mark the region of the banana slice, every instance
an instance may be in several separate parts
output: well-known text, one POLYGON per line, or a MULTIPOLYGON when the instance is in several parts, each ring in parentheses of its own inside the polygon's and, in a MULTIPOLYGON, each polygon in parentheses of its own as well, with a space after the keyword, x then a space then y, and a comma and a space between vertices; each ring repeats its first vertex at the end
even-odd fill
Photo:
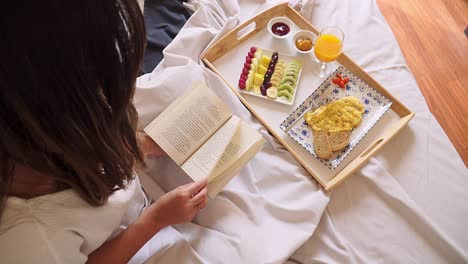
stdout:
POLYGON ((266 92, 267 92, 267 97, 271 99, 276 99, 278 95, 278 91, 276 87, 272 86, 273 87, 268 88, 266 92))
POLYGON ((280 73, 284 72, 284 70, 280 65, 279 67, 277 66, 276 65, 273 73, 282 74, 280 73))
POLYGON ((272 85, 273 86, 278 87, 279 85, 279 81, 277 80, 270 80, 270 81, 272 85))
POLYGON ((279 86, 280 80, 281 80, 278 75, 275 76, 270 79, 270 83, 271 82, 273 86, 279 86))
POLYGON ((284 68, 285 66, 285 64, 283 63, 277 62, 279 63, 276 63, 277 68, 278 67, 280 67, 284 68))
POLYGON ((278 79, 278 82, 281 78, 281 74, 276 72, 274 73, 273 74, 271 78, 272 79, 278 79))
POLYGON ((279 75, 277 76, 281 77, 282 73, 283 75, 284 69, 280 67, 275 67, 275 69, 272 76, 275 75, 279 75))

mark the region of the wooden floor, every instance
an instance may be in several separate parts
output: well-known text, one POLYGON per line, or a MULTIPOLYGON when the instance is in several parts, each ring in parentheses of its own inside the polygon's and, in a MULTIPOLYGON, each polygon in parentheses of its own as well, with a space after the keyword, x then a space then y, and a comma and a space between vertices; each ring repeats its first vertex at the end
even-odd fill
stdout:
POLYGON ((425 97, 431 111, 444 129, 467 166, 468 166, 468 39, 464 34, 464 30, 468 25, 468 0, 377 0, 380 9, 393 31, 403 52, 409 66, 414 75, 421 90, 425 97))

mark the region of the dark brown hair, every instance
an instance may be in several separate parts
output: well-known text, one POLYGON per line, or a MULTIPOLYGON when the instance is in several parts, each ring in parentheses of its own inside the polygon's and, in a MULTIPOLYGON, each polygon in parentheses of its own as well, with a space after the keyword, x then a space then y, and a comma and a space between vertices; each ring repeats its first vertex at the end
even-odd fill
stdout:
POLYGON ((136 0, 91 0, 65 1, 61 0, 33 1, 14 0, 3 4, 0 19, 0 207, 0 214, 6 200, 15 164, 20 164, 38 171, 52 174, 58 184, 73 188, 88 203, 95 206, 105 203, 114 190, 124 187, 125 181, 133 178, 133 170, 136 163, 142 161, 142 154, 138 147, 135 134, 137 115, 132 99, 135 89, 135 82, 143 56, 145 37, 143 17, 136 0))

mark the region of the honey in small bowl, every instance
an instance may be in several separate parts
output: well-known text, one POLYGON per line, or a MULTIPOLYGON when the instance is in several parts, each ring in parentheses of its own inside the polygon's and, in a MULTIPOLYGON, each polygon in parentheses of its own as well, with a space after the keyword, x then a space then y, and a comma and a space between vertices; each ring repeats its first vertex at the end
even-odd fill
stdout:
POLYGON ((304 37, 298 37, 295 42, 296 48, 300 50, 301 51, 309 51, 311 50, 313 46, 313 42, 310 38, 304 37))
POLYGON ((293 39, 293 44, 296 51, 303 54, 307 54, 312 52, 317 37, 313 32, 306 30, 300 30, 295 33, 293 39))

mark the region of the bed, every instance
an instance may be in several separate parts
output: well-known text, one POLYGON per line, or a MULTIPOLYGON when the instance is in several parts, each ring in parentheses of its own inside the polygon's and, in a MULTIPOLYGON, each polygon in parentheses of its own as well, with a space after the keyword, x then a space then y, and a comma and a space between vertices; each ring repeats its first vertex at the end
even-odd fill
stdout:
MULTIPOLYGON (((314 0, 290 1, 293 6, 302 12, 303 16, 320 28, 326 25, 337 25, 346 32, 345 52, 395 96, 417 114, 410 124, 361 169, 330 193, 325 192, 292 157, 244 107, 221 79, 203 65, 199 58, 203 51, 212 43, 240 23, 279 1, 198 0, 184 4, 194 12, 177 36, 164 51, 164 58, 152 72, 138 78, 135 102, 143 127, 147 124, 196 81, 204 81, 235 113, 255 128, 268 140, 267 144, 203 211, 192 223, 168 227, 160 232, 140 250, 130 263, 280 263, 468 263, 468 230, 464 225, 468 216, 468 171, 444 132, 432 115, 414 79, 405 62, 395 38, 380 12, 375 0, 314 0)), ((142 183, 155 199, 163 193, 190 180, 169 158, 148 160, 148 167, 140 173, 142 183)))

